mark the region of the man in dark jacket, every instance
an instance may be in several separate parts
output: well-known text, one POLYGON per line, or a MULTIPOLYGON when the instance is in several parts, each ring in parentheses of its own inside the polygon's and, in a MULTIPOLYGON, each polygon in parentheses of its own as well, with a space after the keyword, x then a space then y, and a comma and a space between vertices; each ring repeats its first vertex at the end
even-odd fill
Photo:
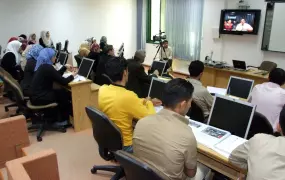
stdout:
POLYGON ((133 59, 128 60, 128 70, 129 74, 127 86, 126 86, 128 90, 130 90, 134 92, 139 96, 137 97, 143 98, 147 97, 148 89, 150 85, 151 79, 151 77, 146 74, 144 68, 142 64, 144 62, 146 55, 145 51, 143 50, 137 50, 135 54, 133 59))

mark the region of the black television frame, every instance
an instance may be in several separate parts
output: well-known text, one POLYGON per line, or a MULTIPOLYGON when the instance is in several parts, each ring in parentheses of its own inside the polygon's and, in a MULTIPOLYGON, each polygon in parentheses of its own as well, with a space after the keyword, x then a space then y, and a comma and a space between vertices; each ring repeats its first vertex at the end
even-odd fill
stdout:
POLYGON ((219 31, 220 34, 224 34, 241 35, 245 34, 254 35, 258 35, 260 21, 261 15, 261 10, 259 9, 225 9, 221 10, 220 24, 219 31), (228 12, 244 12, 255 13, 255 18, 254 22, 255 26, 253 28, 253 32, 234 31, 225 31, 224 28, 224 21, 225 13, 227 13, 228 12))

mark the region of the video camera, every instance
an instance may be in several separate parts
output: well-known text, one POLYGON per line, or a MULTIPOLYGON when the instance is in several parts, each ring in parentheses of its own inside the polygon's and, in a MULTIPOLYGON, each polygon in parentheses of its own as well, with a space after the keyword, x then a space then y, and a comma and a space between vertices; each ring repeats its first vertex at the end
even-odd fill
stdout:
POLYGON ((164 32, 162 32, 158 34, 153 36, 153 41, 155 42, 157 41, 161 42, 161 41, 166 39, 167 38, 166 34, 162 35, 164 32))

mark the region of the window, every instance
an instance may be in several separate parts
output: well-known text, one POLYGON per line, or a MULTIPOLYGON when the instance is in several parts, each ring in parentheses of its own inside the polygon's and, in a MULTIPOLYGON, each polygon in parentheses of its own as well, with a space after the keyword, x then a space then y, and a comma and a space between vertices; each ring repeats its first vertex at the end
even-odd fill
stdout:
POLYGON ((158 34, 160 29, 163 32, 165 32, 165 0, 148 0, 147 3, 147 42, 149 43, 153 42, 153 36, 158 34))

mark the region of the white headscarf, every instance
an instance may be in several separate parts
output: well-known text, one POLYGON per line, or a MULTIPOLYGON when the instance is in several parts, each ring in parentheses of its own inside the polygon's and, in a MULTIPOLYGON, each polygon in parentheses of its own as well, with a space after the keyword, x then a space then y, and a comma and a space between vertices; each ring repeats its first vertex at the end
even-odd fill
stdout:
POLYGON ((51 47, 52 43, 52 42, 51 38, 47 38, 47 36, 46 35, 48 31, 42 31, 41 33, 41 37, 44 43, 47 47, 51 47))
POLYGON ((21 56, 19 53, 19 50, 22 44, 21 42, 14 40, 16 41, 13 41, 9 43, 8 43, 5 54, 9 52, 11 52, 15 55, 16 59, 16 63, 19 64, 20 64, 21 56))

